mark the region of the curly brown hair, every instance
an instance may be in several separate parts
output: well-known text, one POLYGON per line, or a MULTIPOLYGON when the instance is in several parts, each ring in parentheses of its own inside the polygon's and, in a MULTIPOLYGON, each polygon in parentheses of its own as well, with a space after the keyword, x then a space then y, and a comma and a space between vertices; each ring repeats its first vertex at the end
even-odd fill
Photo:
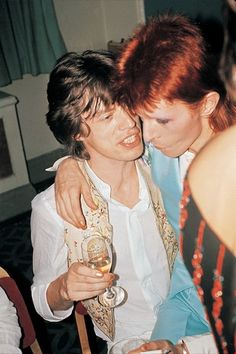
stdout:
POLYGON ((48 125, 56 138, 60 143, 67 147, 69 153, 74 156, 85 159, 89 159, 89 155, 82 141, 77 141, 74 137, 78 134, 86 137, 89 133, 89 128, 85 120, 94 117, 99 110, 103 107, 108 109, 112 107, 114 103, 114 94, 112 84, 112 77, 114 72, 115 62, 115 58, 112 53, 105 51, 86 51, 81 54, 72 52, 66 54, 59 59, 56 64, 50 75, 47 90, 49 109, 46 115, 48 125))

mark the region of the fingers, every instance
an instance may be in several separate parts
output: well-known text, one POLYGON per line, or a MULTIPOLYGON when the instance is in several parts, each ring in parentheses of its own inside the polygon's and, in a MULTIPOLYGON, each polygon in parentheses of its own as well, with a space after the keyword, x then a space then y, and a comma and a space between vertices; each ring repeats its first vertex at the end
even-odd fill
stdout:
POLYGON ((70 158, 68 158, 62 162, 59 166, 55 180, 55 192, 56 206, 58 214, 64 219, 76 227, 84 229, 86 228, 86 222, 82 211, 81 202, 81 196, 82 194, 86 204, 92 209, 96 209, 97 207, 94 202, 92 198, 89 186, 76 161, 70 158))
POLYGON ((98 270, 87 266, 84 264, 80 262, 74 262, 71 266, 71 268, 74 267, 74 270, 78 273, 76 274, 87 276, 96 278, 97 277, 103 277, 107 274, 105 274, 98 270))
POLYGON ((142 347, 141 346, 128 352, 128 354, 140 354, 142 351, 142 347))
POLYGON ((55 190, 55 196, 57 213, 65 220, 76 227, 81 228, 86 228, 85 220, 81 210, 82 210, 80 200, 80 190, 78 193, 78 189, 68 184, 55 182, 54 188, 55 190))
POLYGON ((96 270, 94 270, 85 266, 81 265, 78 270, 76 269, 72 269, 70 268, 67 274, 67 281, 68 283, 72 283, 79 284, 80 287, 84 289, 84 285, 89 287, 91 289, 90 285, 99 284, 100 288, 104 288, 110 285, 110 283, 114 280, 114 276, 112 273, 108 273, 104 274, 96 270))
POLYGON ((163 347, 162 345, 157 342, 159 341, 155 342, 154 341, 152 342, 146 343, 141 346, 141 348, 144 352, 144 350, 149 350, 162 349, 163 347))
MULTIPOLYGON (((140 354, 142 352, 148 351, 159 350, 164 353, 170 353, 177 354, 177 352, 175 349, 175 347, 170 341, 166 340, 159 340, 155 341, 151 341, 147 343, 144 344, 138 348, 140 350, 140 354)), ((134 352, 134 353, 130 352, 133 354, 137 354, 134 352)), ((136 353, 138 354, 138 352, 136 353)))
POLYGON ((77 227, 77 223, 72 219, 71 219, 70 215, 73 213, 70 211, 70 207, 68 205, 67 209, 66 209, 64 204, 60 197, 58 196, 56 200, 56 209, 58 214, 65 220, 76 227, 77 227), (67 211, 68 209, 68 213, 67 211))
POLYGON ((115 275, 112 273, 103 273, 97 270, 89 268, 89 267, 83 265, 79 265, 79 268, 77 274, 77 280, 79 280, 81 282, 89 284, 100 283, 104 285, 104 287, 106 287, 110 286, 115 279, 115 275))
MULTIPOLYGON (((108 286, 109 282, 104 281, 100 281, 98 282, 94 281, 92 282, 77 282, 71 283, 69 287, 68 287, 70 292, 72 293, 74 292, 79 293, 83 292, 90 293, 96 292, 96 295, 103 293, 108 286)), ((93 297, 91 295, 91 293, 89 297, 93 297)))
POLYGON ((114 278, 114 275, 109 273, 103 274, 100 272, 87 267, 81 264, 76 263, 72 264, 72 265, 67 273, 67 276, 65 280, 64 287, 66 296, 67 300, 73 301, 77 301, 87 299, 102 294, 106 288, 110 286, 114 278))
POLYGON ((78 190, 74 188, 70 188, 72 189, 68 189, 67 193, 63 195, 62 206, 64 210, 64 214, 68 217, 67 221, 71 223, 76 227, 84 229, 86 228, 86 222, 83 213, 82 214, 81 199, 80 201, 81 196, 80 191, 78 194, 78 190))
POLYGON ((87 204, 87 206, 94 210, 98 209, 97 208, 97 205, 95 204, 91 195, 90 189, 87 183, 81 186, 81 191, 86 204, 87 204))
MULTIPOLYGON (((140 354, 144 352, 146 352, 150 353, 154 350, 156 349, 155 345, 153 345, 153 343, 149 342, 151 343, 144 344, 128 352, 128 354, 140 354), (150 344, 152 345, 149 345, 150 344)), ((160 352, 161 353, 162 353, 161 349, 160 352)), ((154 354, 156 353, 154 352, 153 352, 154 354)))
POLYGON ((67 288, 66 295, 66 299, 70 301, 79 301, 92 298, 102 294, 104 293, 106 286, 105 286, 101 284, 93 284, 85 286, 85 284, 80 283, 82 284, 77 284, 77 287, 71 286, 67 288))

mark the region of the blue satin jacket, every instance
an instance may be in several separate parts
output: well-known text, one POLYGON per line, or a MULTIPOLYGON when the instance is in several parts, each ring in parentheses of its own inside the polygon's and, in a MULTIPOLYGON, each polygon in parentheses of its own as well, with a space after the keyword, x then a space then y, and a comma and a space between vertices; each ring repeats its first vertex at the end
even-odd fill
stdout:
MULTIPOLYGON (((182 337, 187 336, 191 336, 201 334, 206 332, 210 332, 210 328, 205 316, 204 309, 197 294, 195 287, 189 274, 179 254, 176 259, 172 276, 170 291, 166 300, 159 309, 158 316, 158 320, 152 334, 151 339, 167 339, 175 343, 182 337)), ((175 231, 178 238, 179 235, 179 220, 180 210, 179 205, 182 194, 182 186, 180 178, 179 166, 179 162, 178 158, 173 158, 165 156, 158 150, 149 146, 149 151, 152 174, 153 182, 160 188, 162 195, 164 204, 168 219, 175 231)))

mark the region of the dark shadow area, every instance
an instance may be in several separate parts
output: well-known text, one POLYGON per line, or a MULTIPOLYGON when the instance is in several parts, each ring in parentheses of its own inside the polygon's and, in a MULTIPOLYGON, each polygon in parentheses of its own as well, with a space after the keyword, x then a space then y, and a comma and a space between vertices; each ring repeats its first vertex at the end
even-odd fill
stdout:
POLYGON ((211 18, 204 18, 200 16, 198 16, 195 21, 200 27, 202 32, 203 36, 205 39, 207 46, 208 49, 212 55, 213 59, 215 59, 215 64, 218 64, 222 50, 223 46, 224 36, 224 31, 222 23, 217 19, 213 17, 211 18))
MULTIPOLYGON (((24 298, 26 303, 35 327, 37 337, 44 354, 80 354, 81 350, 75 321, 74 314, 65 320, 60 322, 53 322, 44 321, 36 312, 33 305, 31 297, 30 288, 32 281, 33 274, 32 269, 32 249, 30 235, 30 212, 28 212, 6 221, 0 224, 0 264, 15 280, 24 298)), ((106 347, 105 342, 98 338, 94 333, 92 322, 87 315, 86 321, 92 353, 97 354, 106 353, 106 347)), ((34 186, 39 193, 53 183, 53 178, 34 186)), ((30 350, 25 350, 24 354, 30 353, 30 350)))

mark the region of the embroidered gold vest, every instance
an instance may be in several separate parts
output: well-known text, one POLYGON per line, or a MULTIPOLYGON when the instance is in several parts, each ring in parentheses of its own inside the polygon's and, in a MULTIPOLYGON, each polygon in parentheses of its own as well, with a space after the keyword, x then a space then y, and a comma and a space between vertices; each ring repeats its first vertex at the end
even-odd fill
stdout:
MULTIPOLYGON (((178 249, 178 244, 174 233, 170 225, 167 220, 164 210, 160 192, 158 188, 153 183, 150 174, 149 167, 145 166, 140 160, 138 163, 138 167, 144 178, 151 197, 153 208, 155 212, 155 221, 160 232, 167 255, 170 274, 172 273, 173 265, 178 249)), ((94 234, 110 239, 112 232, 112 227, 109 222, 108 207, 107 203, 100 194, 85 171, 83 163, 79 163, 82 170, 89 184, 92 196, 94 201, 97 206, 96 210, 90 209, 86 204, 83 199, 81 201, 82 207, 87 224, 87 230, 92 228, 94 234)), ((113 340, 115 332, 115 326, 114 311, 99 304, 96 298, 81 301, 98 328, 111 340, 113 340)), ((68 267, 75 261, 82 261, 81 248, 81 243, 86 234, 86 230, 81 230, 66 222, 65 223, 65 239, 68 249, 68 267)))

